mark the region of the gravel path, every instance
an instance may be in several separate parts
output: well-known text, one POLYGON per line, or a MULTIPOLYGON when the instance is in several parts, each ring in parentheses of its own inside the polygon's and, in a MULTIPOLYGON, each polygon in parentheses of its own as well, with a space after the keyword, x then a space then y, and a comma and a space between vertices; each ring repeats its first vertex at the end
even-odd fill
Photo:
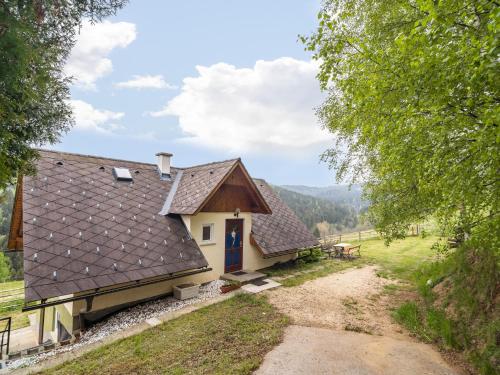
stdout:
POLYGON ((422 343, 405 341, 383 336, 377 336, 313 327, 290 326, 286 329, 284 342, 268 353, 261 367, 256 371, 254 375, 300 375, 304 374, 313 375, 323 374, 329 375, 458 375, 441 357, 439 353, 430 346, 422 343))
POLYGON ((292 318, 294 325, 287 328, 283 342, 267 354, 261 367, 256 371, 255 375, 296 374, 394 375, 399 374, 453 375, 461 373, 450 367, 432 346, 420 343, 403 333, 400 327, 392 321, 388 309, 391 297, 382 293, 384 286, 393 282, 376 276, 376 266, 360 267, 309 281, 297 287, 281 288, 267 292, 271 303, 292 318))
POLYGON ((280 288, 269 292, 270 302, 283 312, 292 318, 294 324, 310 326, 352 330, 375 334, 381 334, 401 337, 401 328, 392 321, 386 310, 387 297, 382 295, 383 287, 394 282, 377 276, 375 265, 361 268, 356 268, 309 281, 299 286, 290 288, 280 288))
POLYGON ((217 280, 201 286, 199 296, 194 298, 182 301, 178 300, 173 297, 167 297, 135 306, 115 314, 95 325, 83 333, 80 340, 73 344, 55 349, 44 353, 15 360, 8 364, 9 369, 31 366, 60 353, 69 352, 101 340, 116 332, 126 330, 131 327, 152 318, 158 317, 162 314, 182 309, 187 306, 211 299, 220 295, 220 287, 225 282, 221 280, 217 280))

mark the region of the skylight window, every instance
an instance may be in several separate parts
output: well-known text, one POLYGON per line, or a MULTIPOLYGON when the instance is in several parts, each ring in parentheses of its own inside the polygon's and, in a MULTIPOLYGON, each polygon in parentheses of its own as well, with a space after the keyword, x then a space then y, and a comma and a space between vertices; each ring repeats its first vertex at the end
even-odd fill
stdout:
POLYGON ((116 180, 121 181, 133 181, 133 179, 129 169, 125 168, 120 168, 114 167, 112 171, 113 171, 113 174, 116 180))

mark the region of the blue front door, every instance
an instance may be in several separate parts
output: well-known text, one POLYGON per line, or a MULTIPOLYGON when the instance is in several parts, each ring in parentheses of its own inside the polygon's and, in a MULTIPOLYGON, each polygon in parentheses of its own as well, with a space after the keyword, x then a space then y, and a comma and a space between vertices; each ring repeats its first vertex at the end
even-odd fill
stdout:
POLYGON ((232 272, 237 271, 242 269, 243 245, 243 219, 226 219, 225 238, 225 272, 232 272))

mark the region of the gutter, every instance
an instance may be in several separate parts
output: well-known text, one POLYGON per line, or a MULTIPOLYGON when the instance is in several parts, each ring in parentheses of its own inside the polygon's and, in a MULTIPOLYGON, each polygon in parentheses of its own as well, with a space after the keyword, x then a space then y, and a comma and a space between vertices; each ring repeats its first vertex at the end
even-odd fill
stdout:
POLYGON ((291 250, 287 250, 278 252, 270 253, 261 255, 264 259, 268 259, 278 257, 284 255, 297 253, 303 250, 304 249, 289 249, 291 250))
POLYGON ((97 288, 94 292, 48 302, 43 298, 39 304, 25 304, 22 309, 22 312, 35 310, 58 305, 79 300, 87 300, 88 304, 95 297, 109 294, 153 284, 188 276, 206 272, 212 271, 212 268, 203 268, 187 272, 181 274, 171 275, 154 280, 141 282, 137 280, 134 284, 101 291, 97 288))

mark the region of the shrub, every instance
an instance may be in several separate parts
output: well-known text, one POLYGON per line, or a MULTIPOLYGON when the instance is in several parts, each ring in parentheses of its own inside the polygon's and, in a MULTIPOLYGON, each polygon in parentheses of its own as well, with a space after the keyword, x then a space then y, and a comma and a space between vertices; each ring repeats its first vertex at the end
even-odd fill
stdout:
POLYGON ((302 250, 299 254, 299 261, 305 263, 311 263, 318 262, 323 256, 324 255, 320 248, 312 248, 310 249, 302 250))

